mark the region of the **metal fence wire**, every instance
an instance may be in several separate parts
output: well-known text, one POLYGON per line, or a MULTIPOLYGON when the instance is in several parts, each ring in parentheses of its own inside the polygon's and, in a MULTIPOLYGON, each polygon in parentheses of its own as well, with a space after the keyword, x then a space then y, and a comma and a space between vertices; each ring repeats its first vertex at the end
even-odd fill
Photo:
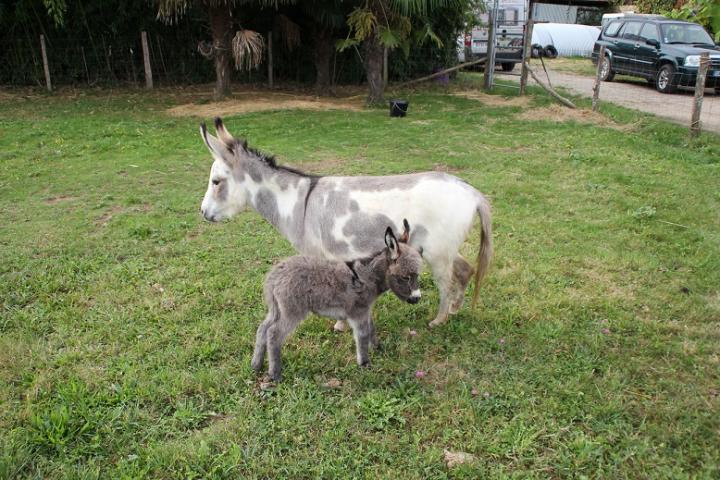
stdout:
MULTIPOLYGON (((625 54, 621 64, 617 56, 606 61, 599 73, 601 78, 598 97, 600 105, 608 103, 638 110, 688 126, 692 121, 693 110, 696 100, 697 68, 692 72, 683 72, 669 64, 649 63, 646 55, 625 54)), ((563 89, 569 93, 588 97, 593 95, 593 88, 598 72, 598 50, 557 48, 548 56, 546 47, 535 46, 530 64, 534 71, 553 88, 563 89)), ((709 58, 708 66, 699 119, 702 129, 720 133, 720 56, 709 58)))

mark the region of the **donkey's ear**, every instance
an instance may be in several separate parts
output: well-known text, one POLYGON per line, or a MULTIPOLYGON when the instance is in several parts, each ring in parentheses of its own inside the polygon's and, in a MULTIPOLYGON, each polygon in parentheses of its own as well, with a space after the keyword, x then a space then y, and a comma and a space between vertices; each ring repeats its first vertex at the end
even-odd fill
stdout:
POLYGON ((214 122, 218 138, 228 149, 232 150, 237 142, 236 140, 229 132, 225 127, 221 118, 222 117, 215 117, 214 122))
POLYGON ((398 259, 400 255, 398 241, 391 227, 387 227, 385 234, 385 242, 387 247, 389 251, 390 259, 394 261, 398 259))
POLYGON ((208 133, 206 124, 203 121, 200 126, 200 131, 202 138, 214 159, 223 161, 229 164, 233 159, 232 151, 214 136, 208 133))
POLYGON ((404 230, 400 237, 399 236, 398 241, 402 243, 406 243, 409 241, 409 237, 410 227, 408 222, 407 219, 403 219, 403 224, 404 230))

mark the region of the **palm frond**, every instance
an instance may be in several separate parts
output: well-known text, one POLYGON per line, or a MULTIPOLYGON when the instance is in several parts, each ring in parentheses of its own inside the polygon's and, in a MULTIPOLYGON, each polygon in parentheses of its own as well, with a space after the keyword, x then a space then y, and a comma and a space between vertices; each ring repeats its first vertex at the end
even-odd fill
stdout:
POLYGON ((237 70, 243 70, 247 71, 253 68, 257 68, 262 62, 264 47, 264 39, 260 33, 250 30, 245 29, 237 31, 232 41, 232 51, 235 64, 237 70))
POLYGON ((398 33, 389 28, 382 26, 378 27, 378 36, 381 44, 389 49, 393 49, 399 46, 401 39, 398 33))
POLYGON ((275 22, 276 27, 279 32, 288 51, 292 51, 293 49, 301 44, 301 27, 284 14, 281 14, 276 17, 275 22))
POLYGON ((345 39, 336 40, 335 47, 338 52, 341 52, 348 48, 356 46, 361 42, 353 38, 347 38, 345 39))
POLYGON ((389 2, 391 9, 406 16, 426 15, 429 12, 436 8, 459 3, 459 0, 389 0, 389 2))
POLYGON ((158 10, 156 18, 167 24, 177 23, 180 17, 184 15, 187 10, 188 6, 187 0, 158 0, 157 4, 158 6, 158 10))
POLYGON ((359 41, 362 41, 371 36, 374 32, 377 25, 377 18, 371 10, 366 8, 355 8, 348 16, 347 23, 351 30, 354 31, 354 38, 359 41))

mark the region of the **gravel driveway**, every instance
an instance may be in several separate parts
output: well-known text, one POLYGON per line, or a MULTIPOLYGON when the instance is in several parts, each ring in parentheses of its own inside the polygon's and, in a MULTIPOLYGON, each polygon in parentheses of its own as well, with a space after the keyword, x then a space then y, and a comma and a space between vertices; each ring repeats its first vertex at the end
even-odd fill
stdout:
MULTIPOLYGON (((617 78, 614 82, 602 82, 600 92, 600 103, 604 101, 656 115, 684 125, 689 127, 694 97, 693 90, 681 90, 674 94, 662 94, 646 83, 638 83, 635 79, 617 78)), ((594 78, 585 76, 548 70, 553 87, 560 86, 579 94, 591 97, 594 78)), ((706 89, 704 97, 701 118, 701 123, 704 130, 720 133, 720 95, 714 93, 713 89, 706 89)), ((542 70, 535 69, 537 75, 545 82, 546 78, 542 70)))

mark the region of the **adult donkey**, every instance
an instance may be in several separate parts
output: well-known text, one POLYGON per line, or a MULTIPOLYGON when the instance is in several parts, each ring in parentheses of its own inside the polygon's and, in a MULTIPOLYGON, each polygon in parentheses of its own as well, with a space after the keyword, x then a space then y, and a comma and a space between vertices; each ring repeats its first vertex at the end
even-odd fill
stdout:
MULTIPOLYGON (((201 135, 214 159, 206 192, 201 207, 201 213, 207 221, 216 222, 233 217, 249 204, 278 230, 301 254, 345 261, 370 256, 383 249, 383 233, 389 225, 398 231, 404 219, 409 219, 414 229, 408 244, 422 249, 440 291, 439 311, 430 326, 441 325, 462 307, 465 290, 473 273, 473 267, 458 254, 477 213, 480 218, 480 242, 475 273, 475 289, 472 300, 473 307, 477 300, 480 282, 486 273, 492 256, 492 234, 490 205, 485 197, 473 187, 456 177, 441 172, 429 172, 403 175, 342 177, 309 175, 294 169, 277 165, 275 159, 248 147, 247 142, 233 137, 224 126, 220 118, 215 118, 216 137, 208 133, 205 124, 201 124, 201 135)), ((339 321, 335 329, 345 330, 345 326, 339 321)))

